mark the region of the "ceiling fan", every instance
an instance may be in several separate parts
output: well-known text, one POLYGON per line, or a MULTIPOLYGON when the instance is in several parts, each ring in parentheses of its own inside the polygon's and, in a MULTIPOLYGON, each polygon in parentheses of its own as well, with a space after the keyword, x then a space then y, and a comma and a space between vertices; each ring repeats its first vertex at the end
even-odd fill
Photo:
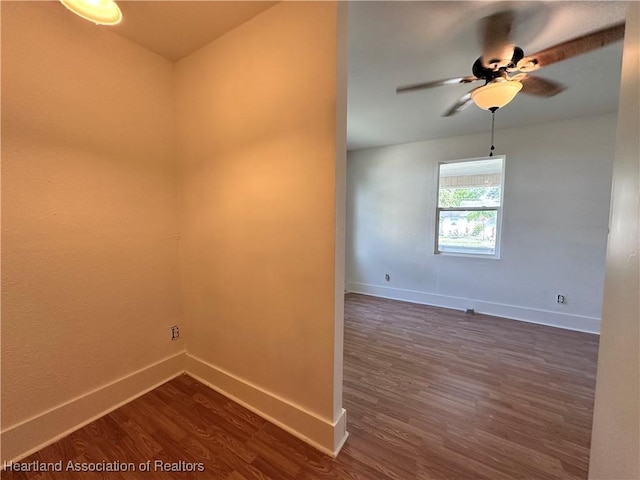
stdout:
POLYGON ((580 36, 545 49, 531 55, 525 56, 523 49, 513 44, 510 39, 515 13, 511 10, 504 10, 484 18, 481 30, 483 53, 474 63, 472 67, 473 75, 401 86, 396 89, 396 93, 404 93, 446 85, 463 84, 478 81, 485 81, 484 85, 476 88, 461 96, 442 116, 451 116, 461 111, 473 103, 484 109, 494 112, 511 101, 519 91, 526 94, 544 97, 554 96, 566 88, 560 83, 529 74, 539 69, 564 60, 605 46, 623 38, 625 26, 624 22, 580 36))

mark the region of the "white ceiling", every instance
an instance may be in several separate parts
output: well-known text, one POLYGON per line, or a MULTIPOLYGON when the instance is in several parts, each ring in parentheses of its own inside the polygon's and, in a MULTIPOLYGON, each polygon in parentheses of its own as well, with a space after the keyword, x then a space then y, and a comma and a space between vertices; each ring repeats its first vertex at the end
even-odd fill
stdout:
MULTIPOLYGON (((625 2, 603 1, 568 2, 564 1, 507 2, 501 1, 396 1, 354 1, 349 3, 348 63, 348 149, 356 149, 489 131, 491 123, 490 114, 472 105, 456 115, 446 118, 440 116, 458 97, 481 83, 446 86, 399 95, 394 92, 397 86, 426 81, 470 75, 473 62, 481 53, 478 32, 478 20, 498 10, 510 7, 517 12, 513 35, 514 43, 530 54, 547 47, 623 20, 625 15, 625 2)), ((122 25, 114 27, 114 32, 174 61, 187 55, 270 7, 277 2, 236 0, 228 1, 179 0, 175 1, 137 0, 133 1, 119 0, 124 17, 122 25)), ((536 74, 565 84, 568 89, 553 98, 540 98, 519 94, 514 101, 496 114, 496 129, 525 125, 566 118, 617 111, 622 51, 622 41, 610 46, 539 70, 536 74)))
MULTIPOLYGON (((517 13, 512 39, 527 55, 578 36, 624 20, 625 2, 557 2, 495 2, 491 1, 449 2, 360 1, 349 4, 348 147, 355 149, 467 134, 490 130, 491 115, 473 105, 451 117, 441 117, 442 113, 464 93, 481 84, 444 86, 432 89, 396 95, 395 90, 397 86, 433 80, 470 75, 473 62, 481 55, 477 23, 481 18, 506 7, 514 8, 517 13)), ((622 51, 622 41, 613 45, 561 62, 538 71, 536 75, 560 82, 569 87, 553 98, 542 98, 519 94, 513 102, 496 113, 496 128, 525 125, 566 118, 617 111, 622 51)))

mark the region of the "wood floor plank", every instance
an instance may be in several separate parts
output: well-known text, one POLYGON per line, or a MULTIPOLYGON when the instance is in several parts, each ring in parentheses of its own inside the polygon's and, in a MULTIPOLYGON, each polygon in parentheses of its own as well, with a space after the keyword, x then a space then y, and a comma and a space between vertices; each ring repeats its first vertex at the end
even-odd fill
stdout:
POLYGON ((349 440, 336 460, 329 457, 188 376, 180 376, 22 461, 74 463, 130 462, 137 466, 148 461, 179 467, 201 465, 203 472, 152 468, 151 472, 2 472, 3 480, 103 479, 108 480, 135 479, 309 480, 538 479, 587 479, 598 342, 597 336, 481 315, 467 315, 461 312, 359 295, 348 294, 345 303, 344 364, 344 405, 348 412, 349 440))

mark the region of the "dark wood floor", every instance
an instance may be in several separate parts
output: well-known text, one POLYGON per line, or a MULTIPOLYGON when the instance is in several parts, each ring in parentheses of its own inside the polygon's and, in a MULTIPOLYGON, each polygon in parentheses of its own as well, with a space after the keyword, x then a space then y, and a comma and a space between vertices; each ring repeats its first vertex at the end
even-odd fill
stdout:
POLYGON ((346 301, 345 330, 344 406, 348 411, 349 440, 335 461, 185 375, 181 376, 24 460, 47 462, 131 462, 136 465, 154 458, 186 468, 181 462, 204 465, 204 473, 150 472, 96 474, 63 472, 35 475, 5 472, 3 478, 72 479, 76 478, 107 479, 228 479, 318 480, 323 479, 409 480, 418 479, 587 478, 587 474, 598 340, 596 336, 479 315, 471 316, 449 310, 349 294, 346 301))

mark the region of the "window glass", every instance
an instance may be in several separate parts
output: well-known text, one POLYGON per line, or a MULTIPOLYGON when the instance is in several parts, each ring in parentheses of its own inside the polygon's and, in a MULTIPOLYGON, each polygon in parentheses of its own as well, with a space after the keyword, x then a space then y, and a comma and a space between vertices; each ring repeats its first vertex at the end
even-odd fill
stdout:
POLYGON ((504 156, 484 159, 444 163, 440 164, 439 172, 438 202, 436 219, 437 224, 436 253, 450 253, 472 255, 498 256, 502 199, 504 156))

